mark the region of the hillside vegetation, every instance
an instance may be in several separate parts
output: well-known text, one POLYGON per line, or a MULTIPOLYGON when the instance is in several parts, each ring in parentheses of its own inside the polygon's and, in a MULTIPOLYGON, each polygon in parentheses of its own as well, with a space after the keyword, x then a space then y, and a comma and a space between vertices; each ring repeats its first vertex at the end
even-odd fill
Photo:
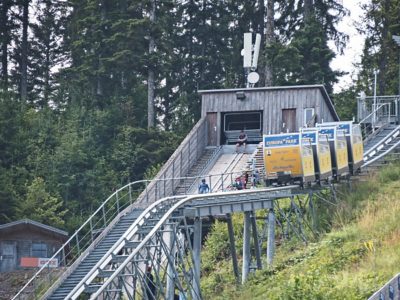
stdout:
MULTIPOLYGON (((398 216, 400 215, 400 164, 388 166, 369 178, 369 182, 360 182, 350 190, 344 187, 340 187, 338 203, 326 208, 327 203, 319 203, 320 208, 324 206, 330 213, 318 213, 318 223, 321 227, 318 237, 309 240, 307 244, 295 238, 283 241, 277 248, 273 266, 253 273, 247 283, 243 286, 236 285, 232 270, 226 225, 222 223, 216 223, 206 242, 202 258, 202 290, 206 299, 365 299, 370 296, 399 271, 400 259, 400 224, 398 216)), ((239 234, 242 229, 242 216, 235 215, 235 229, 239 234)), ((236 245, 240 260, 241 240, 236 245)))

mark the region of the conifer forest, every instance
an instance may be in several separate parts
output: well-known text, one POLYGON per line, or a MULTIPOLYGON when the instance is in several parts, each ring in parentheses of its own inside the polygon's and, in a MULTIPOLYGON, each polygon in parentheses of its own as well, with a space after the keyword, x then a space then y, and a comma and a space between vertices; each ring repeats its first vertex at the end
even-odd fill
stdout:
POLYGON ((129 182, 152 177, 161 165, 166 161, 199 118, 201 105, 198 90, 244 87, 244 73, 241 53, 244 32, 262 33, 259 71, 261 78, 258 87, 312 84, 324 84, 341 118, 350 120, 356 113, 356 98, 362 90, 368 95, 373 95, 374 69, 379 70, 377 86, 379 95, 398 95, 400 47, 392 39, 392 35, 400 35, 400 0, 372 0, 362 5, 362 20, 353 25, 365 38, 359 62, 354 65, 355 73, 351 84, 337 92, 334 86, 345 72, 331 68, 330 62, 344 51, 351 37, 338 29, 339 21, 352 13, 338 0, 130 0, 0 0, 0 224, 24 218, 28 218, 72 232, 116 189, 129 182))

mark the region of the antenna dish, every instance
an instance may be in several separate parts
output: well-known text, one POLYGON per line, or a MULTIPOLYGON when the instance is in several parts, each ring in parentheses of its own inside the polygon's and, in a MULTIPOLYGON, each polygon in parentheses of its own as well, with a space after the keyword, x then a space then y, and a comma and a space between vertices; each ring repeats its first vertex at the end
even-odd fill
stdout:
POLYGON ((250 84, 254 84, 258 82, 260 77, 258 73, 256 72, 251 72, 247 77, 247 79, 250 84))

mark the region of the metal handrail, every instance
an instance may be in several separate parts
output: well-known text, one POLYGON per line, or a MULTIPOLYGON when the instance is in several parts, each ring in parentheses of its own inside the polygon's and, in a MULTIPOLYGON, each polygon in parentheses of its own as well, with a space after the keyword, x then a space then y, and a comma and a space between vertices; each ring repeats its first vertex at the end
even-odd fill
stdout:
POLYGON ((375 150, 375 149, 379 147, 383 144, 387 144, 387 141, 396 137, 399 135, 400 126, 398 126, 395 128, 380 141, 377 143, 367 151, 364 153, 363 154, 364 157, 367 157, 371 155, 369 154, 375 150))
MULTIPOLYGON (((362 168, 366 167, 376 161, 383 157, 389 153, 393 150, 397 148, 400 144, 400 139, 398 142, 393 145, 387 150, 376 157, 370 160, 369 160, 361 166, 362 168)), ((400 126, 393 131, 398 131, 400 130, 400 126)), ((388 136, 385 140, 388 140, 386 139, 391 137, 392 136, 388 136)), ((379 145, 382 145, 382 143, 379 143, 379 145)), ((398 133, 398 135, 396 137, 400 135, 398 133)), ((376 152, 375 148, 374 146, 374 149, 376 152)), ((376 153, 375 151, 374 155, 376 153)), ((394 136, 393 138, 395 138, 394 136)))
MULTIPOLYGON (((212 162, 218 157, 221 151, 222 147, 223 146, 218 146, 211 156, 204 165, 202 169, 200 170, 199 175, 200 176, 204 176, 204 171, 207 170, 211 163, 212 162)), ((190 192, 192 190, 196 183, 196 180, 194 180, 190 186, 186 189, 186 193, 190 192)))
MULTIPOLYGON (((159 229, 170 217, 177 209, 184 205, 188 202, 199 198, 210 197, 211 195, 206 195, 191 195, 179 200, 170 207, 168 211, 164 214, 158 222, 151 230, 143 239, 139 244, 126 258, 113 273, 94 294, 91 295, 90 299, 98 299, 100 295, 103 291, 115 278, 126 266, 127 264, 131 262, 135 255, 139 253, 146 244, 151 238, 159 229)), ((264 189, 256 190, 250 190, 231 192, 226 192, 216 193, 211 196, 231 196, 241 194, 247 194, 258 193, 264 190, 275 191, 292 189, 299 186, 295 185, 290 186, 282 187, 264 189)), ((160 199, 159 202, 166 201, 166 199, 160 199)), ((139 218, 143 218, 144 214, 143 212, 139 218)))
MULTIPOLYGON (((56 259, 60 254, 63 260, 67 259, 66 258, 66 252, 67 247, 75 241, 79 244, 79 233, 81 233, 88 224, 92 228, 94 223, 91 223, 100 212, 102 218, 105 214, 105 207, 117 194, 128 187, 131 192, 131 186, 138 184, 144 183, 150 180, 140 180, 128 184, 122 187, 110 195, 99 207, 73 234, 55 253, 33 276, 12 299, 17 299, 24 291, 44 270, 49 268, 49 263, 50 265, 51 260, 56 259)), ((83 252, 81 248, 78 252, 83 252)), ((117 201, 120 198, 116 197, 117 201)), ((103 221, 107 222, 106 221, 103 217, 103 221)))
MULTIPOLYGON (((73 251, 66 253, 69 245, 76 241, 78 245, 84 239, 79 237, 82 233, 84 238, 89 234, 93 235, 93 232, 89 232, 83 235, 84 228, 88 225, 93 229, 93 224, 92 222, 100 212, 102 222, 107 222, 103 217, 106 211, 105 208, 114 197, 118 201, 122 199, 114 196, 126 189, 128 189, 130 206, 125 208, 124 213, 126 209, 132 210, 134 208, 132 205, 134 201, 131 196, 133 185, 138 185, 143 188, 143 183, 147 183, 151 180, 140 180, 127 184, 116 191, 103 202, 99 207, 75 232, 38 271, 33 276, 12 299, 19 299, 25 291, 45 270, 45 269, 49 270, 50 261, 56 258, 60 255, 62 255, 65 261, 67 254, 69 254, 73 251)), ((189 179, 197 179, 203 176, 193 176, 191 177, 165 178, 152 180, 151 182, 157 181, 161 182, 166 181, 173 181, 189 179)), ((82 257, 78 255, 83 254, 88 247, 94 240, 88 244, 78 246, 79 250, 76 260, 70 262, 70 266, 82 257)), ((119 208, 116 212, 121 214, 123 206, 119 203, 116 202, 109 210, 110 210, 114 207, 119 208)), ((219 177, 225 175, 242 173, 240 172, 233 172, 228 174, 211 174, 206 177, 216 176, 219 177)), ((209 192, 216 192, 211 187, 209 192)), ((34 286, 38 286, 40 284, 34 284, 34 286)), ((69 265, 66 262, 65 265, 69 265)), ((114 219, 115 216, 111 218, 114 219)))
POLYGON ((125 245, 128 240, 136 233, 138 229, 151 215, 150 213, 155 211, 160 204, 165 204, 164 202, 173 202, 177 199, 182 199, 188 196, 176 196, 164 198, 153 203, 148 206, 134 222, 127 230, 118 240, 107 252, 83 278, 70 292, 65 299, 75 299, 84 291, 85 285, 88 285, 98 274, 100 269, 104 268, 111 260, 113 255, 116 255, 125 245))
POLYGON ((398 282, 400 282, 400 273, 398 273, 382 286, 381 288, 368 298, 368 300, 372 300, 385 299, 385 293, 388 297, 390 285, 393 284, 392 288, 395 289, 394 287, 398 286, 398 282), (382 294, 383 298, 381 296, 382 294))
POLYGON ((384 104, 379 104, 377 108, 363 119, 359 122, 360 125, 364 123, 368 123, 370 122, 365 122, 369 119, 373 118, 372 122, 372 126, 370 130, 368 130, 368 127, 361 127, 363 135, 363 138, 364 142, 365 142, 371 138, 377 131, 375 128, 376 117, 375 117, 378 111, 382 109, 384 108, 382 107, 388 106, 389 107, 389 111, 387 124, 389 124, 391 115, 390 113, 391 103, 382 103, 384 104))
POLYGON ((389 103, 382 103, 384 104, 379 104, 375 110, 373 111, 368 115, 360 121, 358 122, 359 124, 364 123, 367 119, 371 118, 374 114, 384 106, 389 105, 391 104, 389 103))

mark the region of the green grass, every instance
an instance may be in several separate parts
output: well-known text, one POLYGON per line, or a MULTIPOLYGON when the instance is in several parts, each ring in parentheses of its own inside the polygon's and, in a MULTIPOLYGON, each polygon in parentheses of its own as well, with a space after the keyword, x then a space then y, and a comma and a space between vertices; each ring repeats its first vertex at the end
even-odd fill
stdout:
MULTIPOLYGON (((273 266, 253 273, 244 287, 236 285, 231 265, 226 227, 224 223, 217 223, 209 237, 203 251, 202 262, 202 291, 205 299, 366 299, 392 277, 400 271, 400 196, 400 165, 396 164, 382 169, 377 175, 370 178, 369 182, 360 184, 351 189, 341 189, 340 198, 337 206, 320 207, 319 224, 323 225, 319 237, 307 245, 297 240, 285 241, 277 248, 273 266)), ((238 215, 234 217, 235 230, 239 235, 237 250, 240 261, 241 246, 240 233, 242 229, 243 218, 238 215)))

